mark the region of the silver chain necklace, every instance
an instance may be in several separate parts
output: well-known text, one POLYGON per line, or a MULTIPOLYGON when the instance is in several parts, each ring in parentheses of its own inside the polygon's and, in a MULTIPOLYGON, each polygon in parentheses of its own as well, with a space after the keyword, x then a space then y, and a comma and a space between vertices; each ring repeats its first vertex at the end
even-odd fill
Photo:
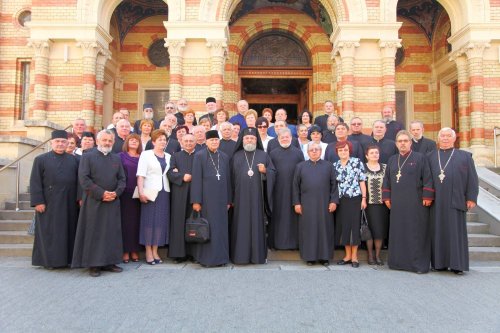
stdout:
POLYGON ((247 173, 249 177, 251 177, 255 174, 254 173, 252 169, 254 161, 255 156, 255 152, 254 150, 253 155, 251 163, 250 164, 247 157, 246 150, 244 153, 247 164, 249 168, 248 172, 247 173))
POLYGON ((219 172, 220 168, 220 158, 219 160, 220 154, 217 152, 213 153, 216 154, 217 154, 217 162, 218 160, 217 166, 216 166, 212 157, 209 149, 207 147, 207 151, 212 163, 214 168, 216 171, 216 176, 218 181, 219 181, 221 176, 219 172))
POLYGON ((404 165, 408 159, 411 155, 412 153, 411 149, 409 154, 403 162, 401 166, 400 163, 400 158, 401 154, 398 154, 398 173, 396 175, 396 182, 399 183, 399 180, 402 176, 401 171, 404 165))
POLYGON ((455 149, 454 147, 453 149, 450 156, 447 161, 444 167, 442 167, 439 150, 437 151, 439 167, 440 169, 440 173, 438 177, 439 178, 441 183, 443 183, 445 176, 446 178, 444 171, 449 163, 454 153, 455 149))

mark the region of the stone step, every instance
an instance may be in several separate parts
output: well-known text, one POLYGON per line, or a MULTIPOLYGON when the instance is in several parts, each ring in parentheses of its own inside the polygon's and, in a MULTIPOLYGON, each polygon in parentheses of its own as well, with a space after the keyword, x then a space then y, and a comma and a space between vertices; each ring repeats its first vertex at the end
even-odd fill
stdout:
POLYGON ((34 236, 28 235, 26 231, 0 231, 0 244, 33 244, 34 238, 34 236))
POLYGON ((472 261, 500 261, 500 248, 498 247, 469 247, 469 259, 472 261))
POLYGON ((20 193, 19 196, 19 200, 24 201, 29 201, 31 200, 30 195, 30 193, 20 193))
POLYGON ((500 236, 493 235, 489 234, 469 234, 468 237, 469 247, 499 247, 500 250, 500 236))
POLYGON ((32 255, 32 251, 33 245, 31 244, 0 244, 0 257, 31 257, 32 255))
POLYGON ((489 226, 487 223, 475 222, 467 222, 467 230, 468 234, 488 234, 489 230, 489 226))
POLYGON ((466 221, 469 222, 478 222, 479 218, 478 217, 478 213, 474 212, 467 212, 466 217, 466 221))
POLYGON ((4 221, 0 221, 0 231, 27 231, 29 227, 31 224, 31 220, 2 220, 4 221))
MULTIPOLYGON (((29 210, 33 209, 30 204, 31 204, 30 201, 20 201, 19 204, 19 209, 22 210, 29 210)), ((5 202, 5 209, 8 210, 15 210, 16 206, 16 202, 5 202)))
POLYGON ((18 211, 12 210, 0 210, 0 220, 30 220, 33 218, 34 210, 22 210, 18 211))
MULTIPOLYGON (((299 251, 283 250, 268 250, 268 260, 277 261, 301 261, 299 251)), ((330 262, 335 262, 342 259, 344 256, 344 249, 336 249, 334 252, 334 257, 330 262)), ((367 261, 368 256, 366 250, 358 250, 358 259, 361 261, 367 261)), ((384 250, 381 252, 381 256, 384 261, 387 259, 387 252, 388 251, 384 250)))

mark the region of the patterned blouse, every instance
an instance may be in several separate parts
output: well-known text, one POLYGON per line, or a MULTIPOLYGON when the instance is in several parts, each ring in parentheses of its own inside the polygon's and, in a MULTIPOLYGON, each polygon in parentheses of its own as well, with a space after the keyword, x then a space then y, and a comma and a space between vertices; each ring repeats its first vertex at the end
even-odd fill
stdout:
POLYGON ((380 171, 372 171, 365 165, 366 174, 367 180, 367 204, 383 204, 382 197, 382 188, 384 176, 385 176, 386 164, 380 163, 380 171))
POLYGON ((334 168, 336 172, 336 178, 338 183, 339 193, 339 197, 346 197, 351 198, 362 195, 361 189, 359 183, 366 180, 365 169, 363 164, 359 159, 354 157, 350 157, 345 167, 343 167, 340 160, 333 163, 334 168))

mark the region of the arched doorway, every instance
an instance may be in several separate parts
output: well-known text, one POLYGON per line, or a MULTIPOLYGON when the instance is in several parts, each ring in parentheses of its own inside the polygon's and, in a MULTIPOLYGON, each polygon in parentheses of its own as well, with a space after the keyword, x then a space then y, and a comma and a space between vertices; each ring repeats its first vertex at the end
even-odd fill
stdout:
POLYGON ((309 53, 299 40, 289 34, 279 31, 271 31, 258 35, 249 42, 243 52, 238 72, 241 82, 241 96, 248 101, 251 107, 259 112, 266 107, 276 110, 281 107, 287 110, 289 120, 292 124, 302 110, 308 109, 311 102, 309 93, 312 74, 312 68, 309 53))

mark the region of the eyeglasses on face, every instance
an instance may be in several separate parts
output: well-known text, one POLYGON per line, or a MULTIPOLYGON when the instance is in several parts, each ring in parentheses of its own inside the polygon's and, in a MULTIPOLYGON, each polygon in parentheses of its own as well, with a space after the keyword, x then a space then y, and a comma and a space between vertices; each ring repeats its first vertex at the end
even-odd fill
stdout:
POLYGON ((359 126, 362 124, 360 123, 351 123, 351 126, 359 126))
POLYGON ((174 107, 170 106, 164 108, 168 109, 176 109, 174 107))
POLYGON ((321 149, 319 148, 310 148, 312 149, 308 149, 308 151, 312 152, 321 151, 321 149))
POLYGON ((268 126, 266 125, 258 125, 257 128, 268 128, 268 126))

